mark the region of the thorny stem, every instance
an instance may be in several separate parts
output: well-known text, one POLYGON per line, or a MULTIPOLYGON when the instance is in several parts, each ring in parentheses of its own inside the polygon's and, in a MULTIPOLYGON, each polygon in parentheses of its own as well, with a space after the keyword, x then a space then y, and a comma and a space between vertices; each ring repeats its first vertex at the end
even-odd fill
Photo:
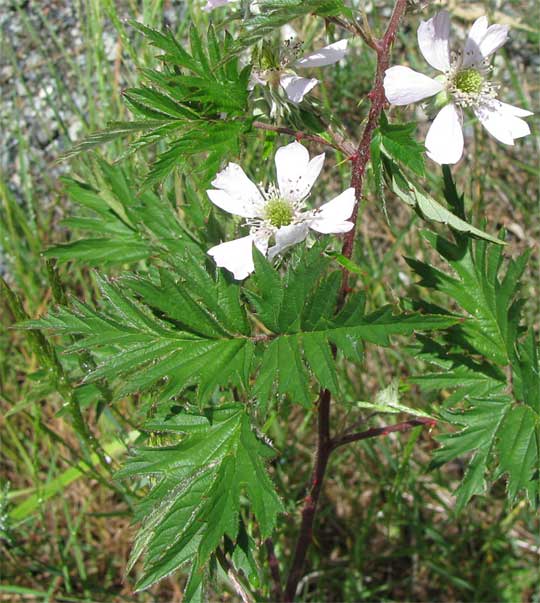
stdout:
MULTIPOLYGON (((391 46, 395 38, 398 26, 407 6, 407 0, 397 0, 386 31, 382 38, 374 41, 377 55, 377 65, 374 84, 368 96, 371 105, 366 124, 353 161, 351 185, 355 190, 356 202, 351 219, 355 226, 345 235, 342 254, 350 260, 353 251, 358 213, 358 208, 362 198, 362 192, 365 172, 370 156, 370 147, 374 131, 377 125, 386 100, 383 82, 385 71, 389 68, 390 52, 391 46)), ((341 304, 347 295, 349 285, 349 272, 344 269, 340 296, 341 304)))
POLYGON ((334 131, 330 128, 327 130, 330 136, 331 140, 326 139, 321 136, 309 134, 290 128, 266 123, 255 120, 252 124, 253 128, 294 136, 298 140, 305 140, 334 148, 349 157, 354 154, 354 146, 351 142, 346 140, 342 135, 334 131))
MULTIPOLYGON (((362 433, 350 434, 334 440, 330 436, 330 414, 331 396, 328 390, 324 389, 319 393, 317 414, 318 422, 318 434, 314 465, 309 488, 303 504, 301 523, 293 558, 284 594, 285 603, 294 601, 298 584, 301 578, 308 549, 311 544, 314 520, 326 470, 331 452, 337 447, 350 442, 386 434, 395 431, 403 431, 413 426, 412 422, 384 428, 375 428, 362 433)), ((387 28, 382 38, 370 40, 370 45, 377 52, 377 65, 374 84, 368 96, 371 105, 367 121, 359 144, 353 158, 351 185, 355 190, 356 203, 351 219, 355 226, 345 236, 342 253, 348 260, 352 257, 358 213, 358 207, 361 200, 365 172, 370 156, 370 144, 386 100, 383 83, 384 74, 389 65, 391 47, 396 35, 399 23, 406 10, 408 0, 396 0, 387 28)), ((337 310, 342 308, 349 290, 349 272, 344 268, 337 310)), ((414 424, 427 424, 421 421, 414 424)))

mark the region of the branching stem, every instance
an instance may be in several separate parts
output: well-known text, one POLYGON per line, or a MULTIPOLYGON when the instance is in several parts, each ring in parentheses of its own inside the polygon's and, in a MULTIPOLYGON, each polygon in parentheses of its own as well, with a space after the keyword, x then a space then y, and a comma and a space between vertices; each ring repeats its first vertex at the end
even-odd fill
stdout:
MULTIPOLYGON (((345 236, 341 254, 350 259, 353 251, 359 207, 362 197, 362 192, 365 172, 370 156, 370 148, 373 135, 386 101, 383 82, 385 72, 389 66, 391 46, 395 38, 399 23, 406 10, 408 0, 396 0, 393 11, 386 32, 382 38, 374 41, 377 57, 377 64, 374 84, 368 96, 371 103, 367 121, 359 144, 353 160, 351 186, 355 189, 356 203, 351 219, 355 225, 345 236)), ((349 272, 344 268, 340 299, 342 304, 349 288, 349 272)))
POLYGON ((405 432, 417 426, 427 426, 432 427, 436 425, 436 421, 434 419, 424 418, 416 418, 392 425, 371 428, 362 432, 358 432, 345 435, 332 440, 332 451, 339 447, 353 442, 380 436, 384 436, 397 432, 405 432))
MULTIPOLYGON (((283 600, 287 603, 294 601, 298 584, 301 578, 308 550, 311 543, 314 521, 325 474, 331 452, 338 447, 350 442, 386 434, 395 431, 404 431, 410 428, 412 424, 382 428, 344 436, 334 441, 330 435, 330 416, 331 396, 329 390, 323 389, 319 395, 317 407, 318 427, 318 434, 314 465, 310 483, 303 505, 301 523, 292 562, 285 589, 283 600)), ((386 100, 383 83, 384 73, 389 66, 391 46, 395 38, 400 21, 406 10, 408 0, 396 0, 385 34, 378 40, 369 36, 369 45, 377 52, 377 65, 374 83, 369 95, 371 105, 367 121, 359 144, 355 153, 346 153, 351 157, 352 163, 351 185, 355 190, 356 204, 351 218, 355 226, 345 237, 342 252, 345 257, 351 259, 353 251, 359 204, 361 200, 365 172, 370 156, 371 141, 386 100)), ((349 290, 349 272, 344 268, 337 310, 343 306, 349 290)), ((362 29, 362 37, 366 40, 367 35, 362 29)))
POLYGON ((318 135, 313 135, 287 127, 279 126, 258 121, 251 123, 254 128, 278 133, 293 136, 299 141, 304 140, 331 147, 339 151, 348 157, 353 157, 355 150, 354 144, 346 139, 339 133, 335 131, 330 127, 327 128, 330 140, 318 135))

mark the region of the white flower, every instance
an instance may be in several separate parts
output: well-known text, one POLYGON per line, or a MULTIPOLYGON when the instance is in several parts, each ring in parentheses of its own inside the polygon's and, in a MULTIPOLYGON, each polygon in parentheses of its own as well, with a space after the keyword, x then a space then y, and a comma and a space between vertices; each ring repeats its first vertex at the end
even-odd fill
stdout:
POLYGON ((291 38, 285 40, 277 57, 267 47, 263 47, 259 67, 253 68, 250 85, 250 90, 257 84, 265 85, 269 83, 274 86, 279 85, 284 89, 289 100, 296 104, 300 103, 306 94, 317 85, 319 80, 312 78, 307 78, 296 75, 295 70, 301 68, 321 67, 335 64, 343 58, 347 49, 347 40, 343 39, 299 58, 302 43, 291 38))
POLYGON ((325 158, 324 153, 310 160, 308 151, 298 141, 277 149, 275 158, 278 186, 271 186, 263 192, 247 176, 239 165, 231 163, 222 171, 218 173, 212 184, 215 188, 207 191, 209 198, 215 205, 229 213, 245 218, 245 224, 250 227, 250 235, 212 247, 208 252, 214 259, 217 265, 230 271, 238 281, 246 278, 254 269, 252 250, 253 245, 271 259, 292 246, 306 239, 309 229, 326 234, 347 232, 355 226, 349 220, 355 204, 354 188, 349 188, 329 202, 314 210, 307 209, 305 202, 322 168, 325 158), (270 247, 270 239, 274 239, 274 245, 270 247))
POLYGON ((230 4, 236 1, 237 0, 207 0, 207 4, 202 9, 208 12, 212 11, 216 8, 224 6, 228 4, 230 4))
POLYGON ((430 127, 425 143, 429 158, 440 164, 455 164, 462 158, 464 144, 462 128, 464 108, 470 108, 489 133, 499 141, 512 146, 515 140, 530 133, 528 124, 519 118, 532 115, 531 112, 503 103, 496 98, 498 86, 487 79, 491 68, 488 64, 489 57, 507 41, 508 27, 504 25, 489 25, 486 16, 479 17, 471 27, 462 52, 452 53, 450 49, 450 17, 444 10, 429 20, 421 23, 418 29, 418 42, 423 56, 430 65, 443 74, 433 79, 404 66, 393 66, 385 72, 384 86, 388 102, 397 105, 406 105, 436 95, 435 106, 444 105, 430 127))

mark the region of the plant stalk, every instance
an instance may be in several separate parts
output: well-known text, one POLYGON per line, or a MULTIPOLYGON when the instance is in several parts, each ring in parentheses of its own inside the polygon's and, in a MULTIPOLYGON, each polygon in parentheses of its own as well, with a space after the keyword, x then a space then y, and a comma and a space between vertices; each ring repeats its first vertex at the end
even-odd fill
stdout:
MULTIPOLYGON (((391 432, 371 433, 360 438, 358 434, 350 434, 335 442, 330 437, 330 418, 331 396, 328 390, 324 389, 319 393, 317 414, 318 420, 318 434, 314 465, 308 492, 304 500, 301 523, 294 554, 283 597, 284 603, 292 603, 296 596, 296 591, 302 575, 308 550, 311 543, 314 521, 330 454, 337 446, 347 443, 344 438, 363 439, 391 432)), ((400 21, 405 13, 408 0, 396 0, 386 31, 381 39, 373 39, 370 45, 377 52, 377 64, 374 84, 368 96, 371 103, 367 121, 360 142, 352 159, 352 168, 351 185, 355 190, 356 203, 351 217, 354 227, 345 235, 342 252, 346 258, 351 259, 354 247, 359 204, 361 200, 365 173, 370 156, 371 141, 386 100, 383 82, 385 71, 389 68, 391 46, 395 38, 400 21)), ((342 308, 349 290, 349 271, 344 267, 337 311, 342 308)))

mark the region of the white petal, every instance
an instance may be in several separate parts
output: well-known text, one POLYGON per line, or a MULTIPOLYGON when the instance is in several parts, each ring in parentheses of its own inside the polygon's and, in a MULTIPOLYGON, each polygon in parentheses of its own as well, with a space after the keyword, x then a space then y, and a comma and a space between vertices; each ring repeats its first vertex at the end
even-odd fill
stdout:
POLYGON ((291 40, 295 40, 298 36, 298 35, 295 29, 289 24, 286 24, 281 27, 280 32, 280 36, 282 41, 291 40))
POLYGON ((308 225, 303 221, 302 223, 285 226, 278 229, 275 235, 276 244, 268 250, 268 257, 272 260, 276 255, 281 253, 287 249, 303 241, 307 237, 308 231, 308 225))
POLYGON ((269 244, 269 239, 271 235, 271 232, 267 230, 261 230, 252 234, 254 244, 261 253, 266 256, 269 244))
POLYGON ((208 190, 207 193, 210 199, 215 205, 232 214, 244 217, 260 217, 260 213, 264 203, 263 198, 258 188, 247 176, 240 166, 234 163, 229 163, 225 169, 218 173, 212 183, 215 188, 220 190, 208 190))
POLYGON ((309 224, 312 229, 318 232, 326 234, 347 232, 353 228, 354 224, 346 220, 351 217, 356 202, 354 188, 349 188, 332 200, 321 206, 315 213, 315 217, 309 224))
POLYGON ((224 6, 234 1, 235 0, 207 0, 207 4, 202 9, 208 12, 213 10, 214 9, 219 7, 224 6))
POLYGON ((496 24, 488 28, 486 33, 480 43, 480 51, 483 57, 486 58, 504 45, 508 37, 509 26, 505 25, 500 25, 496 24))
POLYGON ((515 139, 528 135, 530 131, 529 125, 517 115, 531 114, 530 113, 516 107, 511 106, 496 100, 494 100, 479 107, 474 110, 476 116, 489 133, 495 138, 504 144, 513 145, 515 139))
POLYGON ((462 58, 462 67, 466 68, 466 67, 480 63, 484 59, 480 50, 480 44, 487 31, 488 25, 488 21, 486 16, 480 16, 472 25, 466 41, 462 58))
POLYGON ((306 55, 295 63, 295 67, 301 67, 305 68, 312 67, 321 67, 330 65, 336 63, 342 59, 346 53, 348 41, 347 39, 343 39, 331 44, 306 55))
POLYGON ((308 195, 324 164, 325 154, 319 155, 310 160, 308 150, 298 142, 294 142, 278 149, 275 156, 275 161, 278 183, 280 192, 284 199, 291 201, 299 201, 303 199, 308 195))
POLYGON ((454 104, 450 103, 441 109, 432 124, 428 132, 425 143, 428 156, 434 161, 440 164, 453 164, 458 162, 463 155, 464 142, 462 128, 462 116, 461 112, 454 104))
POLYGON ((430 19, 421 23, 417 32, 418 41, 420 49, 426 60, 431 66, 440 71, 445 72, 450 68, 450 54, 449 47, 450 25, 450 18, 448 12, 442 11, 430 19))
POLYGON ((255 70, 252 70, 249 81, 248 86, 248 90, 253 90, 256 85, 267 85, 268 81, 268 73, 264 70, 259 71, 255 70))
POLYGON ((243 280, 254 270, 253 255, 252 256, 254 237, 251 235, 223 243, 209 249, 207 253, 212 256, 217 266, 225 268, 231 272, 236 280, 243 280))
POLYGON ((398 105, 405 105, 419 101, 425 98, 433 96, 443 89, 443 84, 435 80, 404 66, 394 66, 385 71, 384 85, 386 97, 391 104, 398 105))
POLYGON ((506 112, 518 117, 525 117, 534 115, 534 113, 528 110, 524 109, 499 101, 492 101, 497 103, 499 110, 506 112))
POLYGON ((313 78, 305 78, 290 74, 288 75, 281 75, 280 82, 286 93, 290 101, 294 103, 300 103, 303 99, 305 95, 309 92, 318 84, 318 80, 313 78))

